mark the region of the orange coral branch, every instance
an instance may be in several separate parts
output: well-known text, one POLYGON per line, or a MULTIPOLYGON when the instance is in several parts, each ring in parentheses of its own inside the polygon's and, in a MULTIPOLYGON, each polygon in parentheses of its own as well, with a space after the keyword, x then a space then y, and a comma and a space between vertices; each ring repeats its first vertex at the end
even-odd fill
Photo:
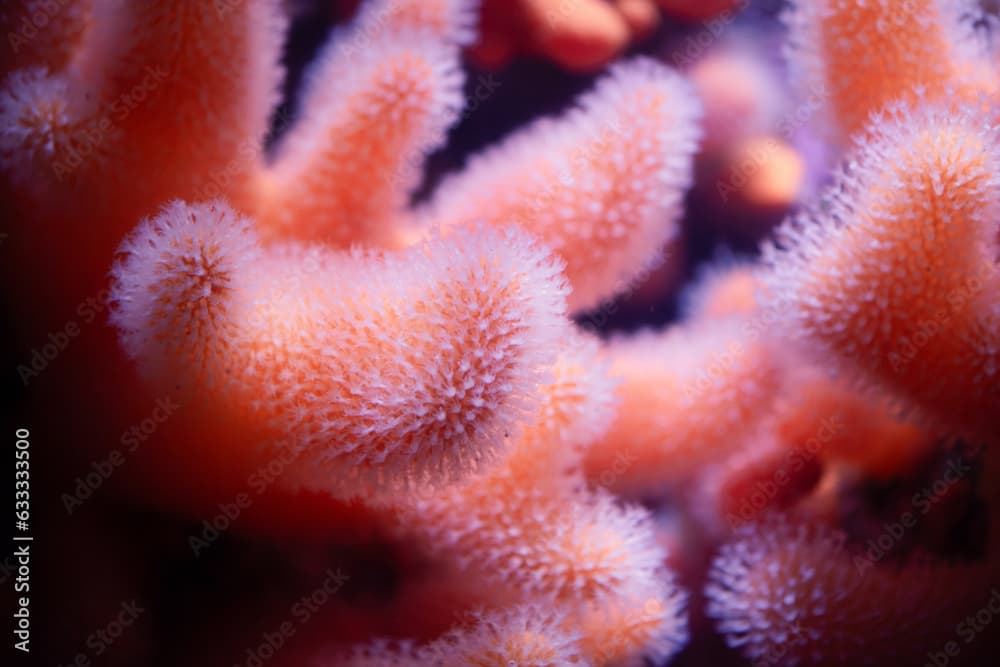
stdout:
POLYGON ((872 138, 862 146, 827 198, 826 208, 786 225, 768 254, 774 271, 766 278, 773 300, 782 303, 795 334, 828 354, 833 367, 850 369, 867 380, 888 388, 925 422, 982 437, 991 436, 991 421, 1000 406, 1000 382, 995 381, 1000 359, 999 322, 996 302, 1000 273, 996 263, 1000 165, 994 131, 984 128, 976 114, 929 109, 910 112, 901 108, 870 129, 872 138))
POLYGON ((954 91, 974 101, 981 90, 985 54, 975 53, 971 21, 963 22, 962 11, 972 12, 972 3, 961 0, 913 0, 903 8, 894 0, 796 0, 788 14, 790 63, 801 91, 811 96, 819 94, 826 98, 825 130, 834 141, 846 145, 851 135, 862 130, 871 116, 893 102, 913 103, 943 101, 954 91))
POLYGON ((264 235, 326 241, 343 248, 358 243, 385 245, 394 243, 394 221, 402 215, 410 194, 419 181, 424 156, 443 142, 446 130, 456 119, 462 104, 461 90, 463 81, 457 50, 431 33, 379 31, 369 37, 360 26, 345 37, 348 44, 364 35, 364 49, 345 48, 338 40, 333 42, 315 67, 310 90, 303 102, 304 116, 280 145, 275 163, 264 173, 259 192, 259 207, 264 235))
POLYGON ((572 311, 591 307, 621 291, 656 258, 656 252, 676 234, 683 194, 691 180, 691 159, 696 147, 698 106, 688 85, 670 70, 649 61, 639 60, 616 67, 592 92, 582 98, 575 109, 560 119, 544 119, 510 137, 501 145, 474 159, 464 171, 443 184, 425 216, 430 224, 452 227, 481 219, 493 225, 520 225, 537 235, 565 260, 567 276, 573 288, 569 303, 572 311))

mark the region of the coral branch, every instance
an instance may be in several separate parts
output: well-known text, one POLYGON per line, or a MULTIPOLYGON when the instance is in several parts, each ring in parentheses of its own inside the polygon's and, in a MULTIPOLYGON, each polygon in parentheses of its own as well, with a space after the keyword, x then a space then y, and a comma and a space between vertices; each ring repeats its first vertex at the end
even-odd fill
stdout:
MULTIPOLYGON (((206 199, 224 196, 244 208, 253 200, 248 189, 258 166, 257 157, 277 95, 281 71, 277 65, 283 24, 274 0, 226 3, 151 2, 138 0, 120 5, 96 4, 91 28, 87 30, 76 57, 60 73, 35 68, 16 72, 7 80, 0 107, 5 127, 1 140, 4 164, 12 171, 24 171, 47 208, 85 204, 107 220, 100 232, 117 240, 135 220, 170 199, 206 199), (114 188, 115 197, 94 194, 103 187, 114 188)), ((45 35, 45 41, 58 37, 58 32, 45 35)))
POLYGON ((682 294, 682 304, 685 315, 691 319, 727 317, 734 315, 750 315, 758 310, 758 300, 756 295, 760 288, 759 268, 754 264, 729 260, 703 268, 699 279, 682 294))
POLYGON ((104 136, 92 119, 79 113, 72 103, 69 80, 61 74, 52 75, 43 67, 32 67, 14 72, 6 78, 0 96, 0 164, 13 182, 48 208, 65 181, 86 182, 79 174, 73 174, 76 155, 85 154, 93 168, 101 172, 107 165, 111 153, 107 141, 94 142, 91 137, 115 138, 110 126, 103 127, 104 136))
POLYGON ((618 393, 622 405, 608 433, 588 449, 586 461, 587 476, 598 482, 603 472, 613 470, 612 489, 629 494, 656 493, 670 484, 684 483, 713 460, 736 451, 752 432, 754 423, 771 409, 782 381, 780 360, 759 332, 753 332, 749 322, 740 318, 712 320, 660 334, 646 333, 612 342, 609 347, 613 375, 621 377, 618 393))
POLYGON ((504 483, 495 474, 487 482, 475 481, 442 497, 421 502, 409 522, 432 551, 476 574, 478 580, 503 588, 511 588, 523 594, 567 601, 608 600, 624 592, 642 593, 659 578, 664 556, 656 545, 648 515, 637 508, 621 508, 607 494, 555 496, 508 478, 504 483))
POLYGON ((930 109, 912 112, 900 108, 871 128, 872 139, 864 144, 832 188, 823 207, 785 226, 767 252, 774 269, 766 279, 772 298, 781 303, 795 335, 827 354, 831 367, 851 370, 902 398, 915 418, 974 436, 995 437, 991 423, 1000 406, 1000 339, 1000 313, 996 299, 999 283, 997 221, 1000 217, 1000 166, 996 136, 975 114, 930 109))
POLYGON ((447 128, 454 122, 463 102, 461 92, 463 79, 456 49, 441 42, 437 37, 420 33, 389 33, 362 51, 347 50, 337 41, 332 42, 316 67, 309 93, 303 102, 304 116, 283 142, 274 165, 265 174, 260 192, 261 225, 265 235, 322 240, 344 247, 354 243, 387 244, 393 240, 392 218, 401 215, 420 177, 423 157, 443 142, 447 128))
POLYGON ((591 341, 582 338, 565 347, 555 367, 555 378, 542 389, 544 398, 535 424, 514 444, 504 462, 493 471, 439 495, 420 499, 408 512, 403 531, 416 534, 427 549, 476 574, 476 579, 500 587, 512 588, 529 595, 572 600, 603 599, 623 590, 642 590, 654 580, 662 562, 646 514, 638 509, 618 507, 610 496, 581 494, 579 471, 580 448, 599 433, 609 417, 610 384, 593 358, 595 351, 591 341))
POLYGON ((688 630, 686 611, 687 596, 677 587, 672 577, 664 573, 658 586, 639 596, 622 595, 620 599, 592 606, 584 612, 580 624, 582 635, 580 642, 584 654, 595 665, 605 665, 611 667, 638 667, 649 664, 666 665, 687 642, 688 630))
POLYGON ((787 395, 776 412, 773 423, 774 437, 786 447, 814 449, 807 456, 827 461, 846 463, 872 477, 886 479, 912 473, 915 466, 934 448, 935 440, 932 434, 905 420, 894 412, 894 397, 870 392, 859 392, 843 379, 832 379, 825 373, 804 363, 789 378, 787 395))
POLYGON ((558 612, 535 605, 520 605, 498 612, 476 614, 467 626, 457 628, 427 647, 424 653, 428 664, 455 665, 521 665, 525 667, 544 667, 548 665, 573 664, 579 662, 578 636, 566 624, 558 612))
POLYGON ((368 48, 372 42, 386 43, 398 35, 423 31, 434 36, 443 44, 468 45, 475 40, 480 0, 374 0, 363 4, 350 32, 340 39, 342 49, 359 49, 368 48))
POLYGON ((696 147, 698 106, 689 85, 668 69, 644 59, 618 66, 568 114, 559 119, 543 119, 473 160, 465 171, 443 184, 426 216, 432 224, 451 227, 482 219, 494 225, 519 225, 538 235, 566 261, 568 278, 573 288, 570 303, 572 311, 590 307, 622 290, 655 259, 657 251, 676 233, 683 195, 691 179, 691 158, 696 147))
MULTIPOLYGON (((359 492, 349 481, 385 483, 386 491, 402 483, 442 484, 477 469, 496 455, 523 416, 534 408, 540 371, 552 361, 547 350, 562 327, 562 287, 555 262, 521 234, 471 230, 413 248, 403 257, 353 258, 319 254, 314 271, 298 286, 260 279, 252 298, 255 310, 230 323, 232 292, 219 288, 246 254, 231 212, 221 208, 190 207, 200 224, 177 226, 170 218, 188 216, 182 205, 176 205, 149 222, 121 249, 127 256, 116 275, 115 295, 122 338, 142 364, 155 362, 172 374, 172 383, 192 375, 230 378, 225 387, 201 386, 218 400, 242 402, 250 418, 272 427, 303 453, 309 478, 340 493, 359 492), (222 339, 213 336, 222 329, 230 335, 222 339)), ((305 255, 287 250, 255 267, 289 275, 290 259, 305 255)))
POLYGON ((614 391, 616 382, 608 375, 608 365, 598 341, 584 334, 575 331, 561 343, 558 357, 551 371, 552 376, 541 389, 541 402, 537 413, 524 429, 515 445, 511 447, 502 474, 512 482, 522 485, 564 490, 581 485, 582 480, 581 464, 586 447, 603 434, 612 420, 616 406, 614 391))
POLYGON ((976 78, 983 58, 970 47, 977 42, 970 26, 961 22, 962 11, 972 12, 972 3, 964 0, 912 0, 902 7, 894 0, 796 0, 786 16, 790 31, 788 51, 790 65, 802 94, 825 97, 827 108, 823 119, 826 133, 837 143, 846 144, 851 135, 863 129, 872 113, 881 111, 891 102, 942 101, 953 91, 974 100, 979 93, 976 78))
POLYGON ((192 3, 176 0, 161 2, 130 0, 123 8, 100 5, 95 9, 95 29, 88 33, 83 55, 71 70, 75 89, 90 92, 92 116, 104 118, 117 128, 116 162, 105 176, 118 179, 142 172, 146 177, 129 184, 144 201, 160 202, 170 198, 195 199, 224 196, 244 208, 252 201, 249 191, 271 111, 275 105, 282 71, 278 64, 285 20, 275 0, 257 0, 192 3))

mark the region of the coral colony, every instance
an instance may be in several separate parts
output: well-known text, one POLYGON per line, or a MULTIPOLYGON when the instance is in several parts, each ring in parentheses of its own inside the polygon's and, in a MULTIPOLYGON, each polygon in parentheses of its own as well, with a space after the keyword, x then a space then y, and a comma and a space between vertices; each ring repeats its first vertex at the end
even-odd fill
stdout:
MULTIPOLYGON (((26 353, 18 371, 36 415, 58 406, 70 438, 122 499, 196 522, 225 509, 225 520, 190 535, 195 556, 227 529, 247 540, 326 535, 343 545, 379 537, 409 554, 392 597, 374 613, 329 587, 330 636, 302 665, 641 665, 645 664, 908 665, 984 664, 996 648, 1000 576, 996 447, 1000 438, 1000 148, 995 108, 1000 63, 979 5, 954 0, 795 0, 785 12, 787 61, 795 89, 787 101, 762 64, 733 65, 732 51, 716 50, 682 72, 652 57, 619 58, 566 112, 534 121, 474 157, 419 204, 410 203, 428 154, 441 146, 464 109, 462 51, 471 45, 501 61, 517 49, 499 37, 477 39, 477 4, 464 0, 369 0, 348 26, 337 29, 309 67, 291 119, 265 151, 277 102, 288 8, 276 0, 23 2, 2 10, 18 41, 0 96, 0 162, 14 213, 3 249, 7 274, 43 276, 28 289, 7 290, 26 353), (681 319, 662 329, 600 337, 577 324, 670 263, 699 155, 721 155, 799 101, 810 106, 802 127, 824 146, 825 184, 765 241, 760 258, 711 266, 685 294, 681 319), (718 105, 746 98, 743 117, 728 122, 718 105), (45 26, 24 32, 18 18, 42 13, 45 26)), ((794 135, 781 133, 782 152, 759 154, 754 176, 721 183, 726 196, 760 179, 784 201, 800 182, 794 135)), ((610 5, 522 2, 516 25, 599 20, 610 5)), ((653 4, 619 2, 610 22, 656 25, 653 4)), ((626 38, 581 58, 580 67, 611 61, 626 38)), ((60 499, 71 515, 93 491, 60 499)))

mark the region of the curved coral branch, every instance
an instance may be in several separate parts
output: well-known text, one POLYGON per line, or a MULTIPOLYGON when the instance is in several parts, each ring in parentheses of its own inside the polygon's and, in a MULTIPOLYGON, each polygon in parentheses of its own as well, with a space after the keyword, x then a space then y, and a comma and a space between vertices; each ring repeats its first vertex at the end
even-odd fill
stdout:
POLYGON ((503 476, 521 485, 565 490, 582 484, 581 464, 585 449, 604 433, 617 407, 614 394, 615 382, 608 374, 608 365, 598 340, 580 332, 574 331, 560 343, 559 355, 551 370, 551 377, 541 386, 541 400, 537 412, 526 425, 505 460, 503 476))
POLYGON ((916 464, 932 451, 936 440, 931 433, 907 421, 895 411, 894 397, 869 391, 859 391, 844 379, 833 379, 821 370, 810 366, 804 363, 794 371, 788 382, 788 391, 769 426, 773 431, 773 437, 786 448, 804 449, 807 457, 848 464, 874 478, 887 479, 912 472, 916 464))
POLYGON ((677 650, 686 640, 685 599, 668 575, 648 513, 634 507, 621 507, 609 494, 584 492, 579 474, 580 448, 599 434, 610 415, 611 388, 592 340, 574 337, 564 347, 554 368, 554 378, 543 387, 544 400, 533 425, 528 427, 499 467, 462 485, 420 499, 404 512, 401 532, 417 538, 423 549, 471 576, 480 588, 484 586, 566 610, 564 625, 582 633, 579 648, 590 665, 640 664, 642 656, 665 657, 677 650))
POLYGON ((505 608, 471 613, 463 622, 435 640, 421 646, 409 641, 376 640, 354 648, 351 654, 335 664, 349 667, 415 667, 419 665, 438 665, 442 667, 487 666, 553 667, 565 665, 604 667, 639 667, 653 660, 660 664, 672 657, 686 641, 686 621, 683 615, 685 596, 667 584, 662 596, 651 596, 632 606, 594 607, 580 615, 571 608, 535 603, 521 603, 505 608))
POLYGON ((991 437, 993 415, 1000 409, 1000 338, 1000 313, 996 297, 1000 283, 996 221, 1000 218, 1000 165, 996 135, 975 114, 929 109, 910 112, 902 108, 871 128, 872 140, 863 144, 828 195, 824 207, 784 226, 767 254, 774 269, 766 278, 772 299, 778 301, 795 334, 826 353, 832 367, 850 370, 902 398, 916 418, 974 436, 991 437))
POLYGON ((196 199, 224 196, 245 209, 252 200, 250 191, 270 113, 277 102, 282 70, 278 65, 285 20, 276 0, 248 0, 244 2, 193 3, 176 0, 165 2, 131 0, 122 8, 97 5, 94 30, 89 33, 81 57, 70 71, 75 87, 91 99, 90 113, 115 125, 119 139, 115 163, 104 175, 109 178, 123 178, 141 172, 145 177, 130 184, 143 201, 161 202, 171 198, 196 199))
POLYGON ((597 0, 576 0, 571 6, 556 0, 484 0, 480 21, 481 40, 471 49, 474 58, 490 67, 498 67, 507 63, 518 53, 537 54, 571 70, 583 71, 594 70, 607 63, 622 52, 632 37, 643 34, 656 26, 658 18, 650 0, 620 0, 614 3, 597 0))
POLYGON ((228 287, 238 271, 246 272, 253 242, 249 229, 221 204, 207 206, 175 204, 144 224, 121 249, 126 256, 116 273, 113 297, 118 305, 116 320, 128 350, 144 365, 156 364, 167 387, 191 383, 223 403, 235 403, 248 417, 274 429, 303 455, 311 476, 344 493, 350 480, 385 483, 387 489, 402 483, 441 484, 462 476, 493 458, 520 419, 533 409, 540 370, 551 361, 546 350, 562 328, 562 288, 556 263, 522 234, 471 229, 409 250, 406 255, 360 258, 318 252, 312 273, 293 285, 295 260, 307 258, 303 250, 278 249, 256 267, 260 279, 241 283, 240 290, 254 290, 249 296, 228 287), (220 388, 202 381, 204 377, 227 378, 220 388))
POLYGON ((610 495, 571 492, 547 482, 541 484, 513 476, 512 469, 502 465, 496 471, 435 497, 422 499, 412 508, 404 530, 417 534, 428 550, 476 574, 478 580, 497 586, 515 589, 525 594, 568 600, 604 600, 629 591, 642 591, 658 578, 664 556, 657 547, 648 514, 634 507, 620 507, 610 495))
POLYGON ((812 491, 822 476, 825 459, 807 450, 804 445, 778 442, 768 435, 759 435, 739 451, 710 467, 699 481, 699 487, 693 503, 705 530, 721 535, 744 524, 753 522, 772 512, 791 511, 802 498, 812 491))
POLYGON ((756 295, 761 286, 758 265, 749 262, 733 260, 723 260, 702 270, 697 281, 685 290, 681 297, 683 314, 690 319, 729 317, 733 315, 749 315, 758 311, 759 301, 756 295))
POLYGON ((466 170, 443 183, 425 216, 430 224, 452 227, 481 219, 495 225, 519 225, 540 237, 566 261, 567 276, 573 288, 570 310, 589 308, 623 290, 655 260, 658 250, 676 234, 684 192, 691 180, 691 160, 697 144, 698 104, 688 84, 668 69, 645 59, 617 66, 573 110, 560 119, 544 119, 508 138, 504 143, 473 159, 466 170))
POLYGON ((569 628, 559 612, 539 605, 525 604, 490 613, 475 613, 467 624, 456 628, 423 649, 424 664, 459 665, 523 665, 527 667, 542 667, 546 665, 573 664, 579 662, 578 634, 569 628))
POLYGON ((514 591, 517 597, 540 601, 548 607, 564 608, 567 619, 563 625, 580 633, 579 649, 593 665, 639 665, 646 657, 665 661, 686 643, 686 599, 664 567, 665 553, 657 546, 649 516, 637 508, 620 508, 609 495, 548 497, 509 485, 506 489, 495 484, 477 494, 465 489, 464 498, 426 502, 413 520, 434 534, 425 540, 438 553, 475 576, 476 585, 514 591))

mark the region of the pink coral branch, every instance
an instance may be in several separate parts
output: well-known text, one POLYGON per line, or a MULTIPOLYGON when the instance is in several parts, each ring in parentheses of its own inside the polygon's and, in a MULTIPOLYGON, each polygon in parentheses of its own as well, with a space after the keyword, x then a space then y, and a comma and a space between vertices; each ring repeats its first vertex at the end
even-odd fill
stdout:
POLYGON ((424 216, 428 224, 453 227, 482 219, 493 225, 519 225, 537 235, 565 260, 567 277, 573 289, 570 299, 571 311, 590 308, 622 291, 657 257, 657 251, 676 234, 683 195, 691 180, 691 160, 700 135, 695 124, 700 110, 689 85, 670 69, 646 60, 636 60, 616 67, 563 118, 541 120, 473 159, 463 172, 444 182, 424 216))

